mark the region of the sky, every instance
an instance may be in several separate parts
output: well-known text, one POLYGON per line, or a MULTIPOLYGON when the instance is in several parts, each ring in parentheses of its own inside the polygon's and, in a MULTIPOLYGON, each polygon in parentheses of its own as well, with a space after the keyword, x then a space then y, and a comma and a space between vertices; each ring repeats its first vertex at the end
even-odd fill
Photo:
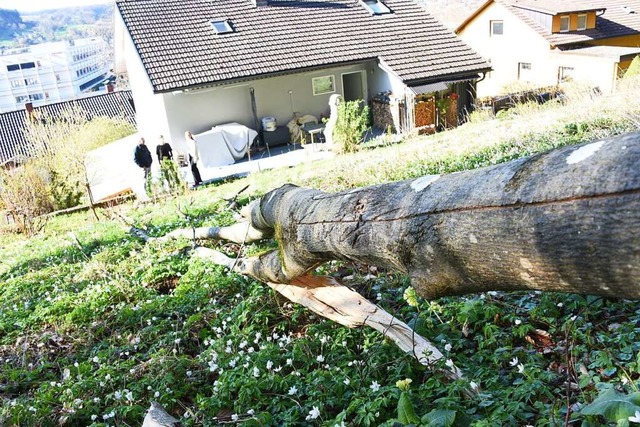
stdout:
POLYGON ((0 0, 0 8, 7 9, 16 9, 21 12, 29 12, 46 9, 70 7, 86 5, 103 4, 111 3, 113 0, 0 0))

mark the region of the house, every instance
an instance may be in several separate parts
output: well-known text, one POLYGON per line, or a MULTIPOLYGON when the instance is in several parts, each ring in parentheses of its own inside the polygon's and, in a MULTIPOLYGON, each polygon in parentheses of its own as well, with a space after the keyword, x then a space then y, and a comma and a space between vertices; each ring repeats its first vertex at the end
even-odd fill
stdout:
POLYGON ((80 98, 70 101, 56 103, 35 107, 31 103, 27 103, 24 110, 0 113, 0 166, 15 165, 28 156, 32 148, 31 144, 24 138, 24 131, 30 116, 50 117, 55 120, 68 107, 75 106, 84 111, 88 118, 102 116, 114 118, 123 118, 135 126, 135 110, 131 91, 116 91, 99 95, 80 98))
POLYGON ((109 65, 106 52, 109 45, 101 38, 96 37, 67 41, 44 43, 18 49, 0 49, 0 113, 23 108, 26 103, 36 105, 66 101, 77 97, 98 87, 106 87, 104 83, 109 77, 109 65))
POLYGON ((552 86, 571 80, 583 82, 606 93, 613 90, 618 79, 636 55, 640 54, 640 0, 595 0, 589 3, 570 0, 488 0, 481 6, 456 29, 456 33, 490 62, 493 69, 477 86, 478 96, 497 95, 506 86, 519 81, 538 87, 552 86))
POLYGON ((411 0, 186 0, 125 0, 116 2, 116 74, 126 69, 138 111, 139 130, 152 138, 160 134, 169 135, 178 149, 185 149, 183 135, 186 130, 198 133, 220 124, 236 122, 260 131, 262 117, 273 117, 280 126, 289 122, 295 114, 319 116, 328 114, 328 98, 336 92, 348 100, 388 97, 387 105, 404 106, 395 110, 395 126, 407 131, 415 126, 414 111, 415 97, 425 94, 456 94, 457 110, 462 113, 471 107, 471 94, 475 80, 491 67, 466 44, 411 0))

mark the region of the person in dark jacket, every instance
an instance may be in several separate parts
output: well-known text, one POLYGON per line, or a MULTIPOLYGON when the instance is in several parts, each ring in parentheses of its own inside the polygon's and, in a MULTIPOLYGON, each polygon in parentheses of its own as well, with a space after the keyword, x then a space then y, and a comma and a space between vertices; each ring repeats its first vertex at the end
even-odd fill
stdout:
POLYGON ((153 161, 152 156, 150 152, 145 143, 144 138, 140 138, 139 142, 135 149, 134 154, 134 161, 138 166, 144 170, 145 186, 148 194, 151 190, 151 166, 153 161))
POLYGON ((173 153, 171 145, 165 141, 163 136, 160 134, 158 145, 156 149, 156 153, 159 161, 162 182, 166 185, 166 187, 170 192, 179 191, 183 186, 179 177, 177 165, 173 159, 173 153))
POLYGON ((164 140, 164 138, 161 134, 159 138, 159 143, 156 149, 156 153, 160 164, 165 159, 172 159, 173 155, 172 148, 170 144, 164 140))
POLYGON ((197 163, 199 159, 199 151, 195 139, 190 131, 185 131, 185 139, 187 143, 189 157, 189 161, 194 180, 194 187, 199 186, 202 182, 201 176, 198 168, 197 163))

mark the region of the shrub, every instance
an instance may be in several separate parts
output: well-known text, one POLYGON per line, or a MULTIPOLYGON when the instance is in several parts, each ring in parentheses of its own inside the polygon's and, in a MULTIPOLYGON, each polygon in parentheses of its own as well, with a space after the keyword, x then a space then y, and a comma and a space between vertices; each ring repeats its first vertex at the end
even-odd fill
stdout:
POLYGON ((80 204, 90 182, 89 178, 86 174, 85 161, 86 156, 89 151, 134 133, 134 128, 123 120, 104 117, 97 117, 89 120, 84 112, 78 107, 68 107, 56 118, 43 114, 37 116, 35 120, 28 121, 25 130, 25 138, 34 146, 32 156, 39 159, 44 169, 48 171, 52 190, 51 196, 56 210, 76 206, 80 204))
POLYGON ((369 126, 369 108, 360 101, 348 101, 338 104, 338 116, 333 135, 336 153, 348 153, 357 151, 358 147, 363 141, 363 136, 369 126))
POLYGON ((24 165, 15 169, 0 169, 0 184, 1 188, 0 197, 4 206, 12 218, 20 232, 30 235, 37 233, 45 225, 45 220, 38 217, 52 211, 54 207, 50 196, 49 175, 40 168, 37 162, 28 162, 24 165))
POLYGON ((626 71, 624 75, 624 79, 629 78, 640 75, 640 55, 637 55, 632 61, 629 67, 626 71))

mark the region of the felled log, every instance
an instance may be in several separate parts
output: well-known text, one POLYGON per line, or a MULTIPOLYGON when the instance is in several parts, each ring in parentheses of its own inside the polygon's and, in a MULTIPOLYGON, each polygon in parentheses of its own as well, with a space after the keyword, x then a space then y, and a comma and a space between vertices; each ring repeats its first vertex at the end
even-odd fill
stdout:
POLYGON ((428 298, 485 291, 530 289, 544 291, 557 291, 633 299, 640 299, 640 132, 578 146, 571 146, 489 167, 441 176, 431 176, 329 194, 317 190, 285 185, 264 195, 245 212, 246 222, 227 227, 197 230, 196 235, 240 241, 247 241, 275 237, 279 249, 262 255, 235 260, 230 268, 269 283, 287 283, 329 260, 358 261, 408 274, 418 294, 428 298))

